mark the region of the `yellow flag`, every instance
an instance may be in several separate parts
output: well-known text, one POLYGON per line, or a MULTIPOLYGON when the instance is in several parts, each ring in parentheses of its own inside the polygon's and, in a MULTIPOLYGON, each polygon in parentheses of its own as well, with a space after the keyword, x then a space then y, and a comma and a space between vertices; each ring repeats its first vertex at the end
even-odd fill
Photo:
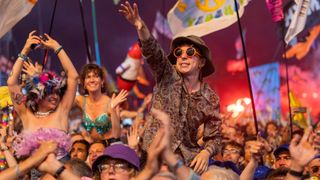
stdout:
POLYGON ((300 126, 302 128, 306 128, 308 125, 307 121, 304 115, 305 111, 306 113, 306 108, 302 106, 302 105, 299 100, 295 97, 293 93, 291 91, 289 92, 290 104, 291 108, 293 112, 293 116, 292 118, 293 122, 300 126))
POLYGON ((9 90, 7 86, 1 86, 0 89, 0 109, 7 107, 8 105, 12 105, 12 101, 10 97, 9 90))

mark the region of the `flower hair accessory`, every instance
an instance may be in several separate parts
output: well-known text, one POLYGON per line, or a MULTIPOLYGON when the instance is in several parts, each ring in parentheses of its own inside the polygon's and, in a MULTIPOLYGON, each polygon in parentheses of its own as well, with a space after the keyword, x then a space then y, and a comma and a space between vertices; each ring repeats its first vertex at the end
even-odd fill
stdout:
POLYGON ((45 71, 45 72, 28 77, 22 89, 22 92, 25 96, 26 106, 32 110, 33 112, 37 111, 37 104, 48 95, 56 92, 61 96, 62 96, 66 88, 66 79, 59 76, 53 72, 49 71, 45 71))

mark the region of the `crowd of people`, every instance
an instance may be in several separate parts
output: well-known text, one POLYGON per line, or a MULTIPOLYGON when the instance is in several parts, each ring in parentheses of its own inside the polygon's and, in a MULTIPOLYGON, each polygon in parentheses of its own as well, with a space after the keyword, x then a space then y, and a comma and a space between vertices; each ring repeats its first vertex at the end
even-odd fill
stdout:
MULTIPOLYGON (((135 111, 128 111, 127 106, 128 91, 121 90, 110 95, 106 92, 107 84, 105 70, 96 64, 85 64, 79 74, 63 47, 54 39, 45 33, 45 37, 36 36, 36 31, 32 31, 13 66, 7 81, 15 115, 8 124, 3 124, 0 130, 0 148, 3 158, 0 175, 0 179, 62 179, 71 180, 76 179, 115 180, 138 179, 179 179, 184 180, 209 179, 271 179, 308 179, 320 177, 320 124, 304 129, 294 124, 291 132, 289 127, 283 127, 270 119, 262 131, 257 132, 253 123, 242 124, 230 123, 221 117, 219 97, 202 78, 214 73, 210 49, 201 38, 193 35, 173 38, 169 55, 166 55, 157 41, 150 33, 146 25, 139 15, 137 4, 125 2, 119 11, 137 31, 143 55, 151 70, 155 83, 152 95, 148 95, 139 107, 134 107, 135 111), (27 55, 35 50, 35 44, 55 52, 66 75, 61 76, 33 62, 27 55), (70 130, 70 121, 78 117, 81 121, 76 128, 70 130)), ((11 118, 14 111, 8 111, 11 118)))

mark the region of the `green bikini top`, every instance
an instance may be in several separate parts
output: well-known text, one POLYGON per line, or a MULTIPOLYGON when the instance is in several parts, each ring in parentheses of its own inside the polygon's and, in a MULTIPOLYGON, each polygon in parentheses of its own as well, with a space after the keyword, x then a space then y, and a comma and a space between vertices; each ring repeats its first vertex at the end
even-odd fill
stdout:
POLYGON ((100 115, 93 121, 89 114, 86 113, 86 96, 84 96, 84 116, 82 125, 83 125, 87 132, 91 132, 92 129, 95 128, 99 134, 104 134, 109 131, 112 127, 112 125, 108 115, 105 113, 104 113, 100 115))

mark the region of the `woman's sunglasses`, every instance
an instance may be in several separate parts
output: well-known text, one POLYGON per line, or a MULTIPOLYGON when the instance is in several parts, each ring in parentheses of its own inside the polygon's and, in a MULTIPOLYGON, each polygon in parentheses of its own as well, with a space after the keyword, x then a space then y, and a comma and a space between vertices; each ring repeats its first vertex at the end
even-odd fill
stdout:
MULTIPOLYGON (((200 57, 201 57, 201 54, 193 47, 189 47, 185 52, 189 58, 194 56, 197 55, 200 57)), ((176 58, 182 57, 181 56, 183 53, 183 51, 180 47, 176 47, 178 48, 174 49, 173 53, 176 58)))

